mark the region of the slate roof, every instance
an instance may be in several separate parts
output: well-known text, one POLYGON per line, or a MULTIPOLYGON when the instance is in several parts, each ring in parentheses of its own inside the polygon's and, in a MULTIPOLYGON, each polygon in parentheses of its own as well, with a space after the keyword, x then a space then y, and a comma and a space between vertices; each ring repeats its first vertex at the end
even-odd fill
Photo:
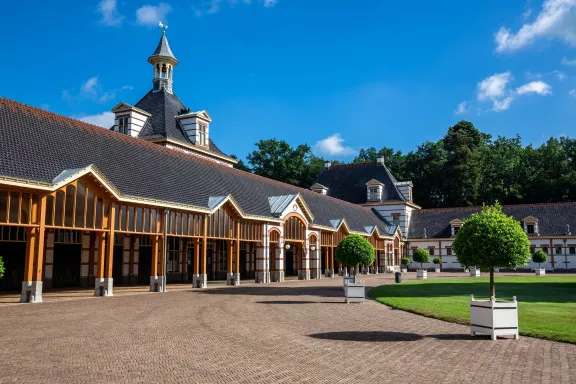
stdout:
MULTIPOLYGON (((149 91, 134 107, 144 110, 152 115, 142 129, 138 137, 147 140, 162 138, 169 139, 184 145, 194 145, 180 127, 178 122, 175 117, 186 107, 184 105, 176 95, 166 91, 164 88, 158 91, 149 91)), ((207 151, 217 155, 228 157, 215 145, 213 141, 209 138, 207 151)))
POLYGON ((168 43, 167 39, 165 35, 165 32, 163 31, 162 35, 157 47, 151 57, 169 57, 175 59, 173 60, 177 60, 173 54, 168 43))
MULTIPOLYGON (((508 215, 513 217, 520 222, 529 215, 539 219, 538 224, 540 236, 561 236, 565 234, 567 228, 566 225, 570 225, 572 234, 576 232, 576 203, 555 203, 533 204, 506 205, 502 207, 504 212, 508 215)), ((425 229, 428 238, 451 238, 451 228, 450 221, 457 219, 463 220, 471 216, 473 213, 481 211, 481 207, 462 207, 460 208, 424 209, 414 211, 412 214, 408 236, 410 238, 422 238, 425 229)))
POLYGON ((342 165, 336 165, 324 170, 318 177, 316 182, 328 188, 328 196, 334 197, 343 200, 356 204, 363 204, 367 202, 367 190, 366 183, 371 180, 374 179, 384 184, 383 197, 383 201, 408 201, 395 185, 396 180, 386 166, 379 165, 375 163, 358 163, 342 165))
POLYGON ((386 222, 378 218, 371 209, 355 205, 310 191, 238 170, 158 145, 6 99, 0 98, 0 175, 33 181, 49 183, 65 170, 83 168, 92 164, 122 193, 126 195, 209 208, 216 201, 212 197, 232 195, 242 210, 248 214, 272 218, 268 197, 288 195, 300 193, 315 218, 314 224, 331 226, 331 220, 345 218, 348 225, 354 231, 364 232, 366 226, 376 225, 382 234, 389 233, 392 229, 386 222))

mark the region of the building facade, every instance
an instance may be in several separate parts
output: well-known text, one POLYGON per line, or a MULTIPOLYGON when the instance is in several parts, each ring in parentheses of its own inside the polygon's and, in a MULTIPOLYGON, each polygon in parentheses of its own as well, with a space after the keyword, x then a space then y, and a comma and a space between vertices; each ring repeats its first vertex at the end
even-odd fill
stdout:
MULTIPOLYGON (((482 207, 462 207, 435 209, 422 209, 412 201, 412 183, 408 181, 398 182, 387 168, 383 158, 379 158, 375 163, 352 164, 336 166, 326 163, 325 169, 319 176, 312 189, 319 193, 371 208, 388 222, 399 225, 402 235, 402 240, 406 245, 406 256, 411 257, 415 249, 422 248, 427 250, 433 258, 439 256, 442 260, 441 268, 448 270, 463 270, 451 246, 455 237, 464 220, 476 212, 480 212, 482 207)), ((532 251, 543 250, 548 256, 548 261, 541 266, 547 269, 561 271, 576 270, 576 234, 572 234, 571 228, 576 228, 576 202, 502 206, 506 214, 514 217, 522 226, 527 234, 532 246, 532 251)), ((517 268, 528 270, 538 267, 531 261, 527 266, 517 268)), ((435 268, 431 262, 422 267, 435 268)), ((415 269, 421 265, 412 263, 410 267, 415 269)))
POLYGON ((157 48, 147 61, 153 66, 152 89, 134 105, 122 101, 113 109, 116 123, 108 130, 0 97, 0 255, 5 261, 6 275, 0 282, 0 289, 21 289, 23 302, 41 302, 43 288, 93 286, 95 296, 112 296, 114 284, 146 284, 153 291, 161 291, 167 282, 186 281, 196 287, 205 287, 209 279, 222 279, 233 285, 247 279, 262 283, 281 281, 290 276, 300 279, 331 277, 342 268, 334 262, 334 249, 347 234, 354 233, 364 236, 374 246, 377 260, 370 270, 398 265, 405 246, 400 225, 391 223, 372 207, 355 204, 234 169, 234 160, 219 150, 210 137, 211 118, 206 111, 192 112, 175 95, 174 69, 178 64, 163 33, 157 48))

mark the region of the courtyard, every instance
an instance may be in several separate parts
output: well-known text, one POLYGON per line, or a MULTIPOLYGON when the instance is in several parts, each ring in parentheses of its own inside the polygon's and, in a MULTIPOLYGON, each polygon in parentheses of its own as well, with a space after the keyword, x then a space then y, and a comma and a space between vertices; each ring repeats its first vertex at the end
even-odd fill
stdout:
MULTIPOLYGON (((203 290, 194 290, 185 285, 169 286, 168 294, 146 293, 144 288, 118 288, 112 298, 93 298, 88 290, 46 292, 45 303, 36 305, 12 304, 13 296, 3 296, 0 312, 3 321, 0 356, 1 382, 174 382, 237 383, 260 382, 268 383, 319 382, 389 383, 430 382, 455 383, 479 382, 496 383, 568 383, 576 381, 576 345, 525 337, 519 340, 503 339, 494 342, 485 337, 469 337, 469 327, 395 310, 371 300, 363 304, 343 304, 341 278, 305 281, 289 281, 264 285, 251 283, 236 287, 214 284, 203 290)), ((393 283, 393 275, 361 276, 371 287, 393 283)), ((445 275, 445 280, 465 275, 455 273, 445 275)), ((415 278, 409 273, 408 280, 415 278)))

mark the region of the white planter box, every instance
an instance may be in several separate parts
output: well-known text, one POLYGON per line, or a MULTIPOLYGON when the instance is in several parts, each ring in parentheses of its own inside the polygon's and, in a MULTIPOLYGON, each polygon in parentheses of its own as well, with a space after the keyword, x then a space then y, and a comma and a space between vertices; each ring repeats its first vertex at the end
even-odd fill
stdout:
POLYGON ((479 334, 486 334, 491 335, 492 340, 496 340, 496 336, 512 335, 517 339, 519 338, 518 329, 518 305, 515 296, 512 302, 498 302, 492 297, 490 301, 484 300, 476 300, 471 295, 470 306, 470 314, 471 332, 472 336, 479 334))
POLYGON ((347 284, 344 286, 345 296, 345 303, 356 302, 364 302, 365 298, 365 285, 363 282, 358 284, 354 283, 355 284, 347 284))
POLYGON ((477 269, 473 268, 475 269, 470 269, 470 277, 480 277, 480 269, 477 269))
POLYGON ((435 268, 435 273, 440 273, 441 271, 441 269, 439 268, 435 268))
POLYGON ((427 271, 425 270, 417 270, 416 275, 417 280, 427 280, 427 271))
POLYGON ((407 268, 401 268, 401 272, 403 273, 407 273, 408 272, 407 268))
POLYGON ((344 288, 345 290, 346 285, 351 284, 355 284, 356 282, 356 276, 354 275, 350 276, 346 276, 343 278, 343 282, 344 288))
POLYGON ((546 274, 546 270, 544 269, 535 269, 535 275, 538 276, 545 276, 546 274))

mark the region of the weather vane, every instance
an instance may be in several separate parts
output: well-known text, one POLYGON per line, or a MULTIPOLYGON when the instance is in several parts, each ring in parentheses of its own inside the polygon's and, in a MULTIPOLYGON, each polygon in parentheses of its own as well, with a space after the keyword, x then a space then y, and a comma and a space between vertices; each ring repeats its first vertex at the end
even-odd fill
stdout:
POLYGON ((163 32, 164 33, 168 28, 168 26, 164 24, 160 21, 158 25, 160 29, 161 28, 163 32))

